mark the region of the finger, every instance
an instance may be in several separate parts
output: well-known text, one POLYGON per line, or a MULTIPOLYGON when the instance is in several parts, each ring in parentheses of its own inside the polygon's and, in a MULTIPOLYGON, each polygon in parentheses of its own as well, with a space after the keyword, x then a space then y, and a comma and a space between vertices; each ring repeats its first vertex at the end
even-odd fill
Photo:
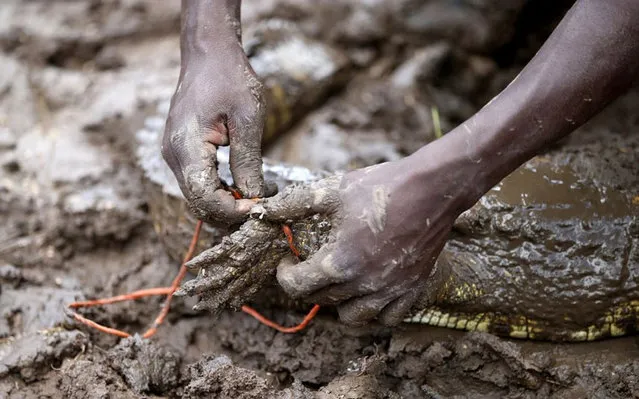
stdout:
POLYGON ((243 269, 252 266, 255 260, 262 257, 271 247, 274 241, 280 234, 280 229, 276 226, 264 223, 254 220, 249 220, 241 226, 239 230, 233 233, 229 236, 223 238, 221 242, 214 247, 204 251, 193 259, 186 263, 186 267, 190 270, 197 270, 201 268, 206 268, 210 270, 220 267, 231 267, 239 269, 243 269))
POLYGON ((162 141, 161 152, 163 158, 175 176, 180 188, 186 198, 185 181, 180 161, 173 147, 174 143, 181 139, 176 131, 174 133, 173 123, 174 125, 171 115, 167 119, 165 130, 162 141))
POLYGON ((277 279, 279 283, 289 296, 296 298, 307 296, 312 293, 331 284, 347 281, 349 277, 349 265, 342 256, 338 252, 334 251, 334 244, 327 244, 321 248, 310 258, 304 262, 296 263, 292 257, 285 257, 280 263, 277 270, 277 279))
POLYGON ((338 207, 340 202, 339 198, 338 189, 341 182, 341 176, 335 175, 309 184, 288 186, 280 193, 270 198, 263 199, 251 209, 251 215, 257 217, 273 221, 283 221, 302 218, 318 213, 323 214, 329 214, 334 212, 338 207))
POLYGON ((236 269, 229 267, 217 269, 210 275, 207 275, 208 273, 202 270, 197 278, 186 282, 173 294, 176 296, 191 296, 200 294, 226 286, 236 277, 236 269))
POLYGON ((231 237, 225 236, 219 244, 202 252, 190 260, 185 265, 185 267, 192 272, 204 268, 212 268, 228 259, 228 255, 232 241, 231 237))
MULTIPOLYGON (((216 153, 218 145, 228 144, 228 132, 222 118, 220 117, 208 124, 200 118, 195 116, 186 117, 182 116, 175 117, 169 114, 163 137, 162 154, 168 165, 175 175, 186 198, 187 196, 185 173, 187 169, 203 169, 212 167, 216 171, 216 153)), ((214 173, 212 185, 216 188, 221 186, 217 174, 214 173)), ((178 115, 182 115, 179 111, 175 111, 178 115)))
POLYGON ((198 219, 217 225, 230 225, 238 223, 245 219, 255 202, 248 199, 242 199, 236 200, 230 192, 221 187, 215 167, 201 170, 196 166, 192 170, 187 169, 186 176, 186 185, 188 194, 187 198, 189 207, 191 211, 198 219))
POLYGON ((318 291, 308 296, 308 301, 322 305, 335 305, 346 301, 353 298, 371 294, 379 290, 379 288, 373 284, 363 284, 360 280, 353 281, 332 285, 318 291))
POLYGON ((380 292, 352 299, 342 304, 337 307, 338 313, 341 321, 346 324, 356 326, 360 326, 373 320, 384 308, 389 303, 397 297, 397 294, 389 291, 380 292))
POLYGON ((394 326, 400 324, 405 318, 410 311, 412 307, 416 302, 422 290, 411 290, 387 305, 380 313, 378 317, 381 324, 388 326, 394 326))
POLYGON ((261 143, 265 117, 264 104, 260 104, 257 98, 258 104, 254 107, 248 107, 249 111, 238 110, 228 122, 230 142, 230 154, 229 163, 234 182, 244 198, 259 198, 264 197, 265 192, 262 165, 261 143))
POLYGON ((235 200, 232 195, 224 189, 217 174, 216 159, 217 147, 207 140, 208 135, 204 134, 196 117, 190 122, 183 125, 174 130, 173 122, 167 122, 167 133, 164 137, 162 150, 165 160, 176 176, 181 189, 188 202, 190 209, 198 219, 212 223, 229 225, 241 221, 245 216, 253 204, 251 200, 235 200))

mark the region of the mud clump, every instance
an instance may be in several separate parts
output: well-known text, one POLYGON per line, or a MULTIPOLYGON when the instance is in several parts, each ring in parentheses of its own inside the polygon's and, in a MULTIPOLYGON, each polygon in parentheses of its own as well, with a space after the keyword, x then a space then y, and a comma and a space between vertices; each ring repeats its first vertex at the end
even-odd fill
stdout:
POLYGON ((149 342, 137 335, 121 342, 110 351, 111 367, 122 375, 128 386, 138 393, 161 393, 169 391, 179 384, 179 359, 176 355, 149 342))
POLYGON ((36 381, 43 372, 60 363, 62 359, 75 355, 83 350, 88 344, 88 340, 85 334, 78 331, 51 330, 38 333, 33 333, 17 338, 10 339, 0 346, 0 378, 8 376, 12 374, 17 376, 26 383, 36 381))
POLYGON ((202 360, 188 367, 189 381, 182 393, 184 398, 221 397, 249 399, 270 397, 275 398, 285 398, 304 399, 313 397, 312 392, 303 386, 299 381, 295 381, 292 386, 283 390, 277 390, 265 379, 261 377, 251 370, 236 367, 227 356, 204 356, 202 360))
POLYGON ((387 390, 382 387, 377 379, 373 376, 363 374, 361 375, 349 375, 335 379, 326 386, 320 389, 316 397, 319 399, 335 399, 339 398, 352 399, 360 398, 383 399, 398 399, 402 397, 398 394, 387 390))
POLYGON ((5 289, 0 297, 0 306, 2 319, 0 319, 0 337, 6 337, 35 332, 40 330, 52 328, 60 325, 67 319, 63 309, 67 304, 83 297, 80 291, 71 289, 42 287, 33 287, 23 290, 5 289))
POLYGON ((125 382, 106 364, 101 356, 92 356, 90 355, 71 363, 65 363, 61 369, 62 375, 58 377, 59 390, 55 392, 65 397, 75 399, 86 398, 104 398, 112 396, 127 398, 134 398, 139 397, 139 394, 129 389, 125 382))

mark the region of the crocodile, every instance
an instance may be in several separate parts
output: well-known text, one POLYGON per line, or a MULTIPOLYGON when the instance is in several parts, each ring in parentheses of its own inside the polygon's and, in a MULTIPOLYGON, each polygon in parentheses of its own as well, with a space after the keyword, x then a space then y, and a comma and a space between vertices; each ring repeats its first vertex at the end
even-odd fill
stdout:
MULTIPOLYGON (((589 341, 632 334, 638 331, 639 301, 639 197, 623 176, 639 176, 639 138, 635 135, 623 142, 612 140, 604 145, 581 148, 579 152, 557 151, 532 159, 494 187, 456 221, 451 236, 437 262, 431 288, 405 321, 468 331, 484 331, 505 337, 568 342, 589 341), (600 177, 612 161, 617 159, 615 173, 600 177)), ((215 311, 225 307, 237 308, 260 292, 276 288, 274 272, 279 260, 288 255, 288 246, 280 228, 258 220, 250 220, 238 228, 222 229, 205 225, 197 247, 214 266, 202 268, 195 278, 185 283, 180 291, 184 295, 199 295, 198 309, 215 311)), ((161 129, 157 123, 150 123, 137 134, 139 166, 143 169, 150 213, 155 229, 169 254, 178 260, 184 255, 197 220, 191 215, 172 174, 160 156, 161 129)), ((317 216, 291 224, 295 244, 305 258, 313 254, 328 237, 331 223, 317 216)), ((302 184, 330 175, 326 172, 264 160, 265 179, 276 183, 280 190, 291 184, 302 184)), ((220 177, 232 184, 228 163, 228 151, 220 148, 220 177)))

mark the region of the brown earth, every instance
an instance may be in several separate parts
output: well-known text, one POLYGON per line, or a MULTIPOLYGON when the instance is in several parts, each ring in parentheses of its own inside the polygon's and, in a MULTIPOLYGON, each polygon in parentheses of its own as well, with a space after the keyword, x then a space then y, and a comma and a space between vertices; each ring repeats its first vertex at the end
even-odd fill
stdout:
MULTIPOLYGON (((178 267, 168 256, 153 230, 134 152, 133 135, 145 125, 164 124, 154 116, 172 94, 179 69, 178 35, 179 1, 11 1, 0 4, 0 55, 3 71, 0 83, 0 398, 107 398, 148 397, 294 398, 587 397, 616 398, 639 397, 639 339, 632 337, 573 345, 504 340, 490 335, 408 325, 390 329, 375 325, 353 329, 339 324, 330 313, 323 314, 304 331, 294 335, 279 334, 241 313, 225 312, 217 319, 191 311, 192 302, 177 299, 167 322, 152 340, 111 338, 76 325, 66 316, 64 305, 75 298, 101 297, 170 283, 178 267)), ((522 7, 524 2, 469 1, 465 2, 372 1, 364 2, 341 0, 326 8, 309 1, 273 0, 245 7, 246 30, 261 20, 294 19, 304 34, 348 54, 354 79, 346 89, 335 88, 332 99, 294 127, 295 132, 269 150, 272 156, 290 160, 309 158, 301 155, 309 138, 329 144, 323 158, 310 159, 320 167, 334 170, 403 156, 434 137, 429 106, 437 105, 445 132, 472 113, 511 78, 547 32, 548 19, 540 30, 528 27, 540 11, 522 7), (411 65, 417 65, 420 73, 411 73, 411 65)), ((580 147, 613 136, 620 140, 639 132, 638 95, 635 91, 616 102, 609 109, 565 142, 580 157, 580 147)), ((152 320, 162 301, 157 298, 86 311, 96 321, 133 332, 143 330, 152 320)), ((302 316, 295 312, 272 309, 265 312, 281 323, 294 324, 302 316)), ((614 171, 614 159, 609 170, 592 170, 601 180, 614 171)))

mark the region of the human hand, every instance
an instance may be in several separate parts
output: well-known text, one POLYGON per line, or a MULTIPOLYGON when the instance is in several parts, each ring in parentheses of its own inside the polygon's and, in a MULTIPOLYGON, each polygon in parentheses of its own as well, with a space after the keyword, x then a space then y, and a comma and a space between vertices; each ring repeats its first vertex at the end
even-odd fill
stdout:
POLYGON ((164 158, 176 177, 180 187, 192 211, 198 219, 214 224, 229 225, 241 221, 245 216, 253 203, 250 199, 237 200, 225 189, 217 174, 216 153, 218 146, 230 145, 230 166, 234 182, 244 198, 262 197, 264 193, 264 181, 262 173, 261 141, 265 117, 263 88, 250 65, 236 34, 227 28, 224 34, 214 35, 213 39, 205 40, 193 33, 183 32, 182 65, 178 86, 172 100, 163 140, 162 153, 164 158), (184 41, 190 40, 198 45, 185 45, 184 41))
POLYGON ((353 325, 363 324, 376 318, 385 325, 399 324, 420 298, 438 288, 431 286, 442 282, 430 279, 435 273, 434 265, 456 218, 469 204, 464 187, 453 175, 457 172, 450 163, 444 161, 438 145, 430 144, 418 159, 408 158, 355 171, 342 176, 334 176, 308 185, 291 186, 274 197, 263 200, 251 210, 252 214, 273 222, 288 223, 317 213, 330 218, 332 229, 328 242, 306 261, 297 263, 291 256, 283 259, 277 270, 277 280, 289 295, 296 298, 304 297, 307 302, 336 305, 342 322, 353 325))

